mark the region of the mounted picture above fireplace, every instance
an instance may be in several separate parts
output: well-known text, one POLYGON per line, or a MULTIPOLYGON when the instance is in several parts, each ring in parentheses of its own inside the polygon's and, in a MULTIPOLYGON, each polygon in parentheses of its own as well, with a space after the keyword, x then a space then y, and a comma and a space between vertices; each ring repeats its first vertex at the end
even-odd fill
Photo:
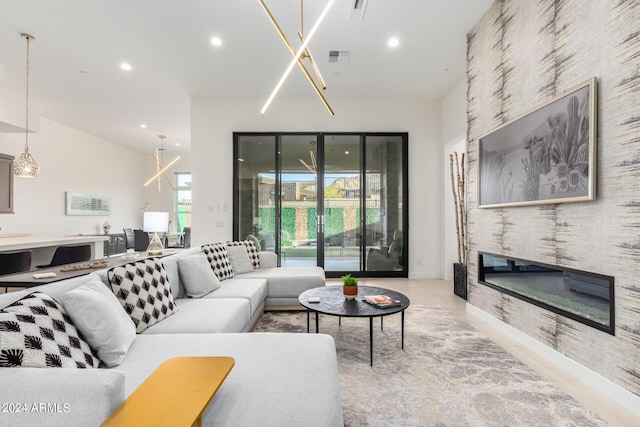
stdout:
POLYGON ((614 335, 614 278, 609 276, 498 255, 479 252, 478 257, 478 282, 519 299, 614 335))
POLYGON ((596 79, 592 78, 541 107, 503 125, 490 133, 479 138, 479 189, 479 207, 483 208, 586 201, 595 200, 596 155, 597 89, 596 79))

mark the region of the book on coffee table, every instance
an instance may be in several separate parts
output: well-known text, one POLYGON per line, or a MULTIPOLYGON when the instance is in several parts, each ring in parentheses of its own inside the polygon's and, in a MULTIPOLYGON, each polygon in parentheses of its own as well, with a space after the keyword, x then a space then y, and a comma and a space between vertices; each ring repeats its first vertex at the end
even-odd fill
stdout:
POLYGON ((362 300, 367 303, 379 308, 386 308, 400 306, 400 301, 394 300, 387 295, 371 295, 367 296, 364 296, 362 300))

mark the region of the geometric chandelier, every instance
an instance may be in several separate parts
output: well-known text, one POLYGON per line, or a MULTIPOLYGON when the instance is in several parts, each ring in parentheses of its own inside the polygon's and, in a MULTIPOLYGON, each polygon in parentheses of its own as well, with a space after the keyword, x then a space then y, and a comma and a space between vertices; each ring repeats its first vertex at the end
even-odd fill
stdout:
POLYGON ((326 90, 326 86, 317 66, 308 48, 309 43, 313 37, 335 0, 329 0, 327 4, 309 33, 305 38, 304 31, 304 0, 301 0, 301 30, 297 33, 298 37, 302 43, 301 47, 296 51, 263 0, 258 0, 278 33, 293 56, 292 60, 274 89, 260 112, 263 116, 288 77, 294 66, 298 64, 319 97, 331 115, 335 114, 312 77, 304 63, 303 60, 308 60, 323 90, 326 90))
POLYGON ((28 142, 29 134, 29 65, 30 41, 35 39, 34 37, 28 34, 24 33, 20 35, 26 39, 27 44, 26 65, 26 115, 25 126, 26 130, 25 135, 25 148, 23 153, 14 162, 14 173, 17 177, 28 178, 36 178, 39 172, 39 167, 35 160, 29 152, 29 146, 28 142))
POLYGON ((165 166, 162 165, 163 160, 164 144, 165 135, 157 135, 161 140, 161 147, 156 149, 153 155, 155 161, 157 173, 146 182, 143 186, 147 186, 157 178, 158 188, 158 192, 162 191, 161 184, 161 180, 160 175, 163 175, 166 179, 171 187, 175 192, 175 187, 172 181, 166 173, 167 168, 168 169, 181 158, 178 155, 175 159, 165 166))

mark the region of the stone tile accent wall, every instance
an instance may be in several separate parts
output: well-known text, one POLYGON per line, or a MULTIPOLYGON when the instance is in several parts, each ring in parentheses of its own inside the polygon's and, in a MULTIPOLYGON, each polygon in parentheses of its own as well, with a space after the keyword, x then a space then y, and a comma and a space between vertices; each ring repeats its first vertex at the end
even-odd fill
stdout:
POLYGON ((640 2, 626 0, 497 0, 468 35, 468 126, 469 288, 469 302, 639 396, 640 393, 640 2), (496 209, 478 209, 477 198, 478 138, 506 122, 512 120, 593 77, 598 78, 597 201, 496 209), (479 250, 615 276, 616 335, 610 335, 477 284, 477 254, 479 250))

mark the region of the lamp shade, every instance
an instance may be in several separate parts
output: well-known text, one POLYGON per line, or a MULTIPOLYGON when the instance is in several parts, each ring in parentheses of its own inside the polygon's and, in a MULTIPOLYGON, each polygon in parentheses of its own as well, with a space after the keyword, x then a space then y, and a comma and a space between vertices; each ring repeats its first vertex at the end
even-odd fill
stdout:
POLYGON ((168 232, 169 216, 169 212, 144 212, 143 221, 143 231, 148 232, 168 232))

